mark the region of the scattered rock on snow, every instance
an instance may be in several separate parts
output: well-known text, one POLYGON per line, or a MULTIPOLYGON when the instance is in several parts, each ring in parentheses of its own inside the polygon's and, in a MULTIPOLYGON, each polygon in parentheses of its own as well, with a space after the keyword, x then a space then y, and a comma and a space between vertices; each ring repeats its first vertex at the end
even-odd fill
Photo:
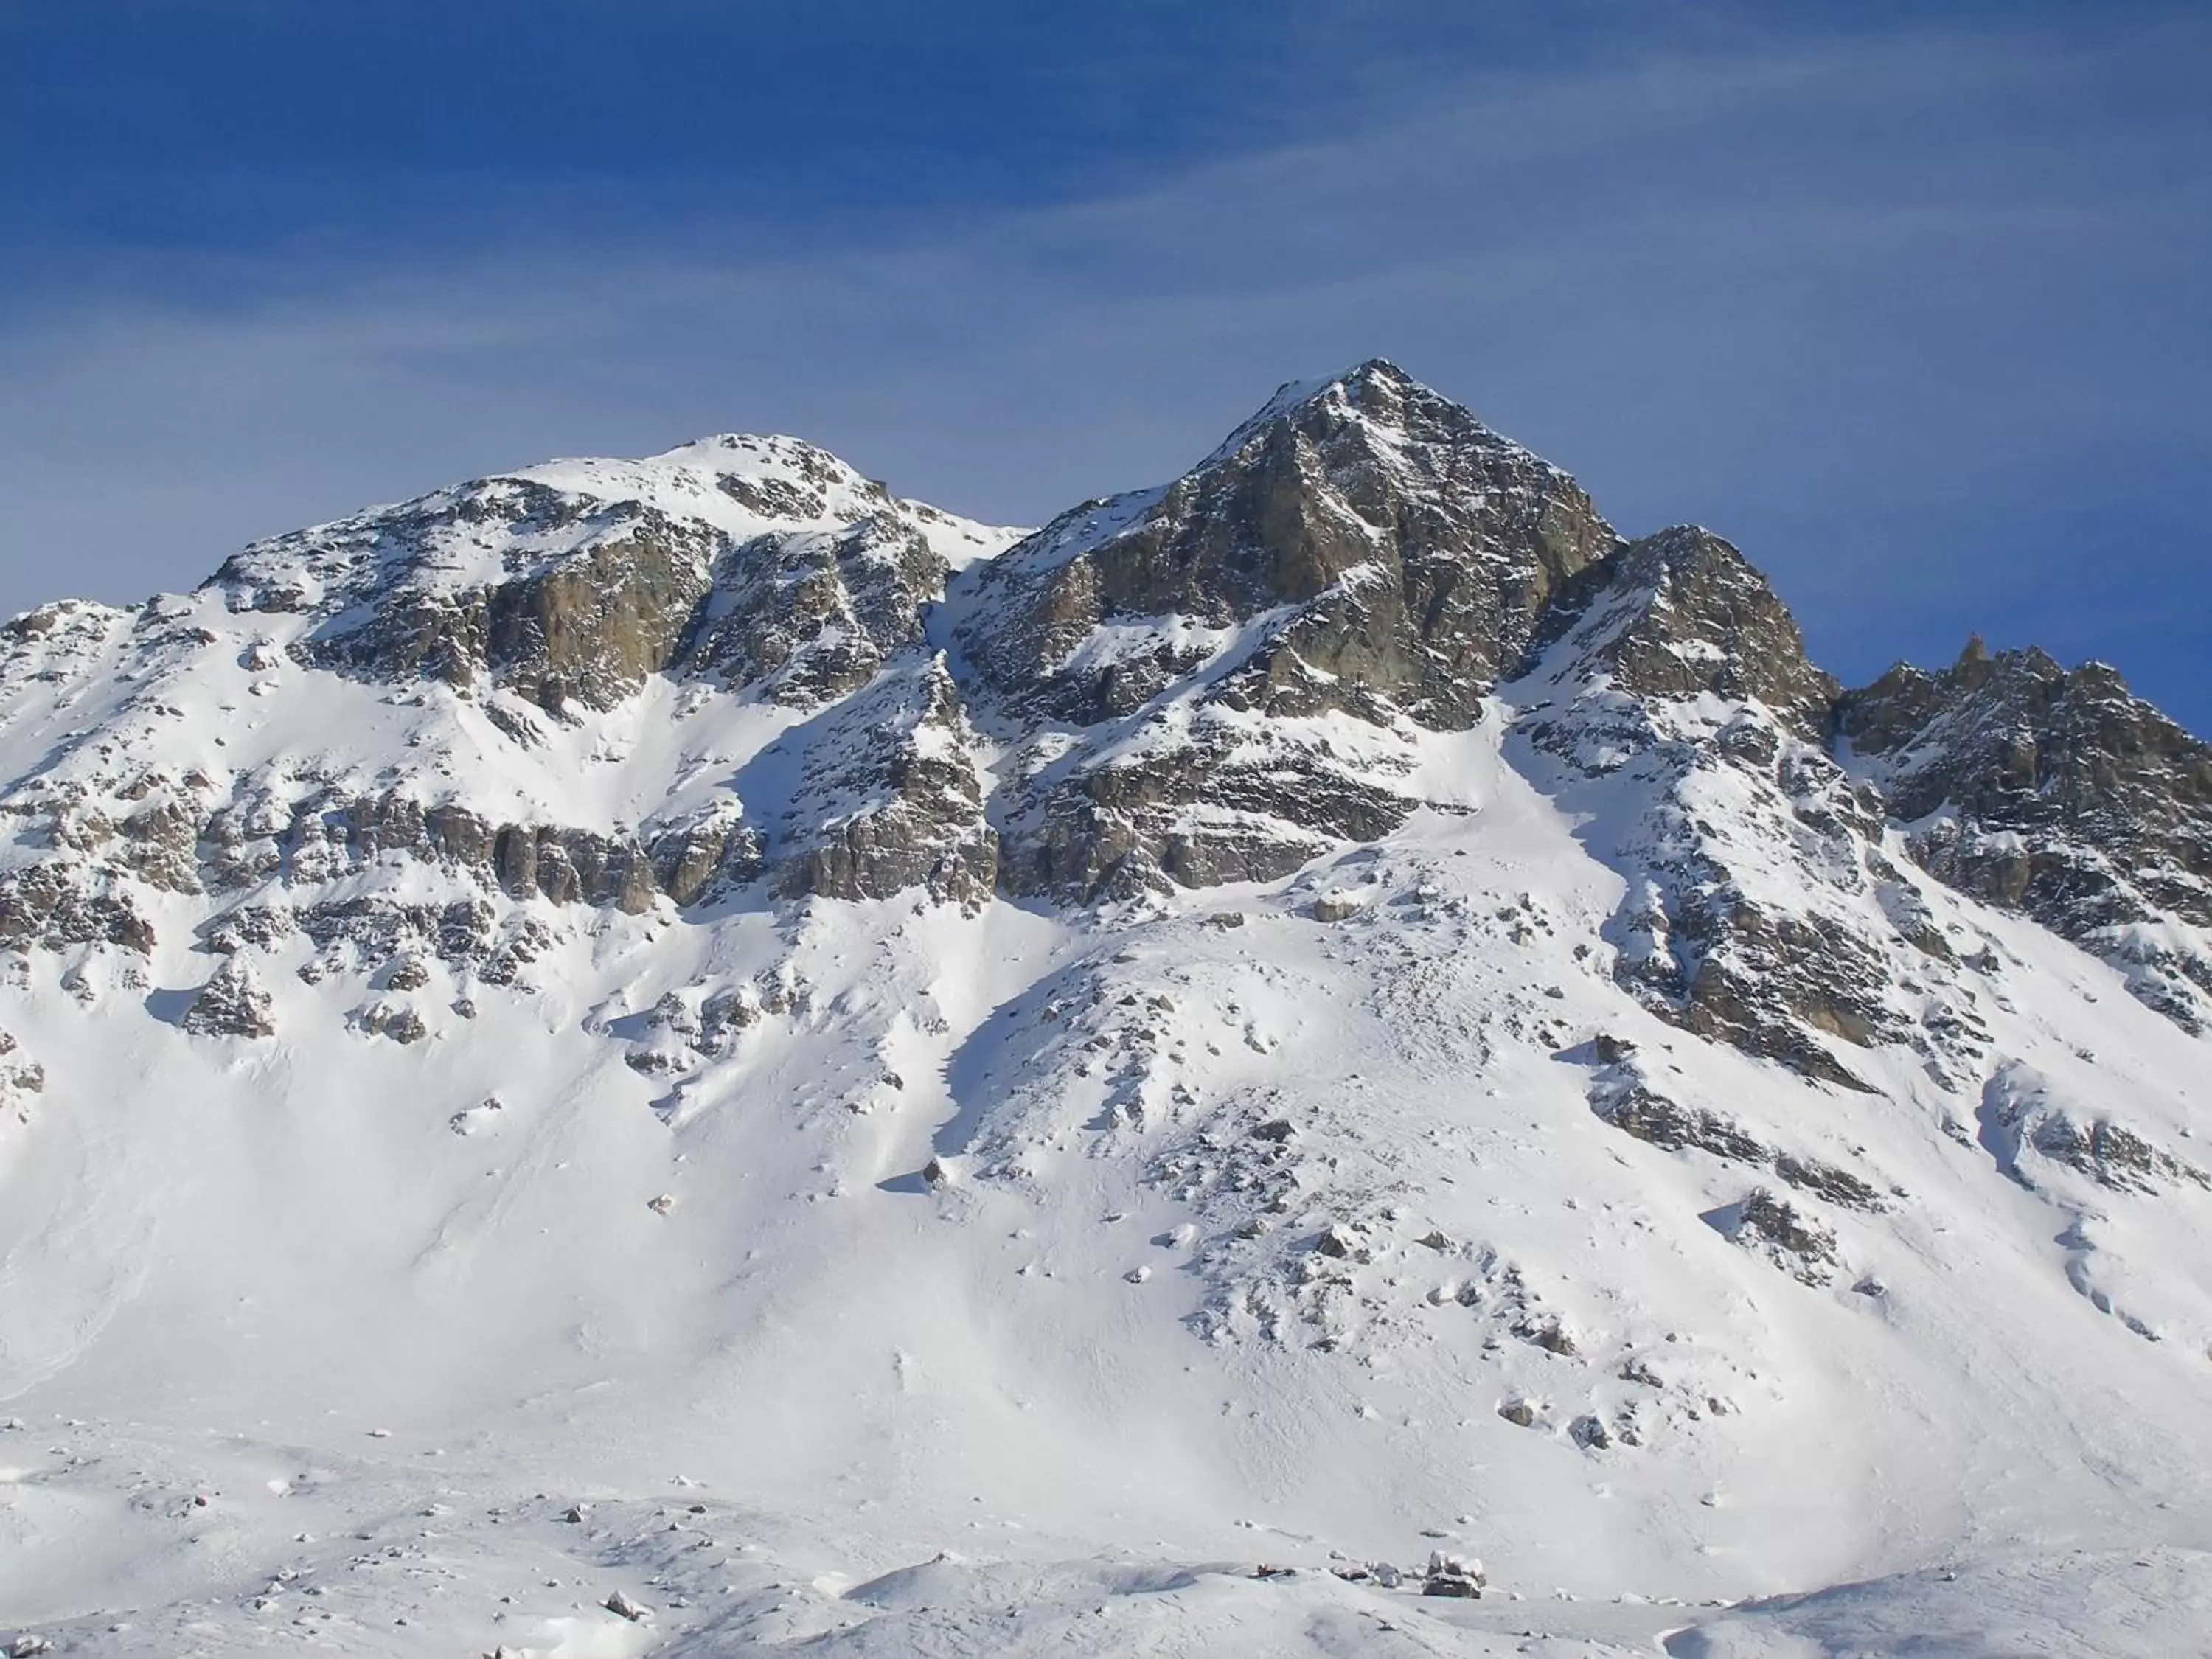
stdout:
POLYGON ((505 1108, 497 1096, 489 1096, 477 1105, 453 1114, 448 1120, 449 1128, 457 1135, 470 1136, 490 1126, 505 1108))
POLYGON ((404 1046, 419 1041, 428 1035, 428 1029, 421 1014, 409 1003, 385 997, 355 1010, 351 1021, 356 1030, 365 1035, 381 1036, 404 1046))

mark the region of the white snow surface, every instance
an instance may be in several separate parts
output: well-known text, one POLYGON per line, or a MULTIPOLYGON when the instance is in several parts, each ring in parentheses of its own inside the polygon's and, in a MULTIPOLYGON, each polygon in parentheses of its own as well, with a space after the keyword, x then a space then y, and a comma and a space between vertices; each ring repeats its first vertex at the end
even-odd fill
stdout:
MULTIPOLYGON (((390 992, 376 964, 304 983, 305 937, 262 954, 273 1038, 191 1036, 178 1014, 217 962, 195 945, 205 896, 148 889, 151 955, 95 945, 0 959, 1 1024, 46 1078, 0 1118, 0 1631, 85 1654, 908 1655, 2115 1655, 2212 1648, 2212 1461, 2203 1435, 2212 1309, 2205 1045, 2136 1003, 2109 966, 1900 867, 1963 961, 1947 981, 1987 1027, 1989 1064, 1963 1079, 1899 1047, 1850 1053, 1869 1094, 1820 1085, 1661 1023, 1610 972, 1639 797, 1565 784, 1522 752, 1511 695, 1468 733, 1363 728, 1316 737, 1431 803, 1382 842, 1329 849, 1281 883, 1171 894, 1090 915, 1013 904, 727 901, 635 915, 501 900, 550 940, 514 986, 488 987, 432 961, 427 987, 390 992), (1881 1207, 1825 1206, 1837 1271, 1807 1283, 1726 1231, 1759 1177, 1736 1162, 1632 1139, 1592 1111, 1599 1038, 1630 1044, 1649 1085, 1784 1153, 1859 1171, 1881 1207), (2106 1185, 2056 1155, 2050 1125, 2112 1121, 2168 1159, 2137 1191, 2106 1185), (1419 1594, 1432 1550, 1483 1559, 1480 1600, 1419 1594), (378 997, 420 1012, 425 1041, 380 1039, 355 1016, 378 997), (726 1045, 690 1042, 717 994, 746 1010, 726 1045)), ((518 819, 604 829, 788 796, 794 711, 665 677, 609 711, 580 711, 521 747, 447 685, 384 686, 300 666, 287 652, 313 617, 229 611, 211 591, 158 601, 156 632, 105 607, 69 606, 0 702, 0 772, 179 790, 254 773, 403 787, 518 819)), ((558 461, 514 477, 702 520, 732 536, 837 523, 883 505, 843 464, 786 439, 711 438, 646 462, 558 461), (722 477, 814 489, 790 520, 743 504, 722 477)), ((1694 783, 1747 890, 1830 906, 1722 775, 1694 783)), ((397 862, 334 873, 328 892, 450 897, 450 875, 397 862)), ((1017 537, 902 503, 950 562, 989 556, 1017 537)), ((481 580, 518 549, 456 538, 442 580, 481 580)))

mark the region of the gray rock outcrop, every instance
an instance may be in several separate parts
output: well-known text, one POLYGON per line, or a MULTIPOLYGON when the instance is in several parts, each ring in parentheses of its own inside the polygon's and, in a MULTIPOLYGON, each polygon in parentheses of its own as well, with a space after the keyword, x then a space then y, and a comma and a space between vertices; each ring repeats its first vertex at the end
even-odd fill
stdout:
POLYGON ((1642 540, 1578 575, 1540 631, 1528 672, 1510 688, 1531 776, 1551 775, 1560 799, 1587 817, 1584 834, 1600 855, 1632 872, 1631 888, 1611 929, 1616 979, 1657 1012, 1690 1030, 1848 1088, 1865 1085, 1838 1049, 1901 1039, 1905 1026, 1888 1001, 1895 927, 1877 910, 1870 868, 1883 823, 1880 799, 1854 786, 1827 753, 1825 732, 1835 683, 1808 662, 1796 623, 1762 577, 1727 543, 1703 530, 1681 526, 1642 540))
POLYGON ((1085 505, 995 561, 979 578, 960 637, 999 726, 1034 732, 1007 814, 1002 880, 1010 891, 1081 899, 1162 885, 1197 886, 1285 874, 1334 842, 1388 834, 1419 800, 1400 782, 1414 731, 1463 728, 1479 718, 1483 697, 1522 653, 1550 598, 1569 578, 1613 551, 1619 540, 1571 480, 1387 363, 1370 362, 1316 388, 1287 388, 1200 465, 1164 489, 1085 505))
POLYGON ((1913 857, 1942 880, 1985 902, 2021 913, 2114 962, 2137 997, 2194 1030, 2212 1023, 2212 952, 2161 923, 2212 929, 2212 750, 2129 691, 2115 670, 2094 662, 2069 672, 2035 648, 1992 653, 1976 638, 1949 668, 1934 673, 1902 665, 1838 702, 1838 736, 1886 793, 1892 815, 1908 824, 1913 857))
POLYGON ((957 688, 942 656, 908 661, 844 708, 808 745, 804 763, 805 780, 793 803, 792 817, 806 826, 780 860, 777 881, 784 892, 854 901, 883 898, 917 886, 940 901, 973 906, 989 899, 997 882, 998 834, 985 819, 983 781, 957 688))
POLYGON ((1149 654, 1103 660, 1081 652, 1103 628, 1172 617, 1203 630, 1266 623, 1215 691, 1234 707, 1282 715, 1343 708, 1371 718, 1386 708, 1446 730, 1472 721, 1483 693, 1519 656, 1548 598, 1566 578, 1612 550, 1619 540, 1571 477, 1481 425, 1473 415, 1378 360, 1315 389, 1288 387, 1201 465, 1161 491, 1078 509, 994 563, 988 623, 970 633, 970 656, 1000 691, 1084 725, 1131 714, 1198 665, 1170 640, 1149 654))
POLYGON ((206 984, 198 991, 183 1016, 184 1029, 196 1035, 264 1038, 276 1035, 272 1000, 251 963, 241 954, 225 957, 206 984))

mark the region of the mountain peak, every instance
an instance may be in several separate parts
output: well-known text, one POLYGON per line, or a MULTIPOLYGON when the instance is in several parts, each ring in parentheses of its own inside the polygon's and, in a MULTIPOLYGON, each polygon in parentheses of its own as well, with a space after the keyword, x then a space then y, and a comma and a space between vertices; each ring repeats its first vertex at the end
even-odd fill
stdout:
POLYGON ((605 501, 632 500, 662 511, 714 519, 732 533, 743 533, 755 520, 763 528, 780 524, 841 525, 892 506, 890 491, 824 447, 782 434, 717 434, 642 459, 570 458, 522 467, 507 477, 605 501))
POLYGON ((1797 623, 1764 577, 1732 544, 1705 526, 1680 524, 1639 539, 1582 572, 1570 583, 1548 621, 1547 633, 1565 635, 1559 657, 1544 670, 1547 678, 1601 668, 1613 684, 1645 697, 1681 701, 1707 695, 1728 698, 1756 698, 1805 738, 1824 732, 1838 686, 1808 660, 1797 623))
POLYGON ((1301 429, 1317 432, 1355 423, 1390 439, 1473 445, 1522 456, 1540 465, 1549 465, 1483 423, 1467 408, 1419 381, 1389 359, 1370 358, 1330 377, 1285 382, 1260 409, 1233 429, 1200 465, 1200 471, 1234 456, 1261 434, 1284 421, 1301 429))
POLYGON ((1298 631, 1294 679, 1318 687, 1307 668, 1328 677, 1352 702, 1380 695, 1425 720, 1458 724, 1526 641, 1536 613, 1558 582, 1614 548, 1620 540, 1570 477, 1481 425, 1470 413, 1378 358, 1325 381, 1288 383, 1196 467, 1170 484, 1079 508, 1014 550, 998 573, 1000 589, 1029 595, 1020 614, 967 623, 985 670, 1006 686, 1091 677, 1074 647, 1088 633, 1127 618, 1180 617, 1212 629, 1231 629, 1273 614, 1269 634, 1298 631))
POLYGON ((2146 1492, 2192 1538, 2212 1522, 2199 1431, 2212 1322, 2212 1159, 2195 1157, 2212 1000, 2212 756, 2098 669, 1982 650, 1841 700, 1754 565, 1696 525, 1624 542, 1572 479, 1378 359, 1282 392, 1200 467, 1019 533, 901 500, 801 439, 716 433, 647 459, 551 460, 254 545, 201 590, 130 610, 58 604, 0 629, 0 1249, 9 1275, 0 1395, 54 1451, 9 1515, 65 1573, 42 1589, 54 1651, 246 1650, 307 1606, 437 1651, 939 1651, 989 1629, 1024 1650, 1348 1650, 1385 1624, 1428 1651, 1492 1652, 1494 1632, 1419 1611, 1481 1589, 1548 1591, 1547 1629, 1661 1643, 1765 1592, 1954 1559, 1978 1539, 2109 1527, 2142 1570, 2146 1492))
POLYGON ((1356 404, 1378 392, 1399 396, 1416 392, 1441 397, 1390 360, 1376 356, 1358 362, 1339 373, 1316 380, 1287 382, 1278 389, 1267 407, 1279 410, 1340 396, 1356 404))
POLYGON ((831 451, 809 441, 784 434, 718 433, 703 435, 642 459, 639 465, 690 465, 716 472, 757 476, 775 472, 861 479, 859 471, 831 451))

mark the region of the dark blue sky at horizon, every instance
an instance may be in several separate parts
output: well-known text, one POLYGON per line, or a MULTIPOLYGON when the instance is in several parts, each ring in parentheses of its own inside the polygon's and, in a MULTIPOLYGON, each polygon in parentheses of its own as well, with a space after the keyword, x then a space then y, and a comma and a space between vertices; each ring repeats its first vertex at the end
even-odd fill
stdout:
POLYGON ((2212 20, 2184 5, 1486 4, 1386 0, 1124 4, 335 0, 93 0, 62 6, 0 3, 0 611, 74 591, 118 601, 192 583, 249 538, 556 453, 647 453, 713 429, 788 430, 826 445, 902 492, 1000 521, 1037 521, 1079 498, 1171 476, 1285 381, 1385 355, 1578 475, 1626 532, 1692 519, 1727 534, 1775 579, 1824 665, 1856 684, 1896 659, 1947 660, 1967 633, 2110 662, 2195 730, 2212 732, 2212 552, 2197 500, 2212 460, 2212 20))

